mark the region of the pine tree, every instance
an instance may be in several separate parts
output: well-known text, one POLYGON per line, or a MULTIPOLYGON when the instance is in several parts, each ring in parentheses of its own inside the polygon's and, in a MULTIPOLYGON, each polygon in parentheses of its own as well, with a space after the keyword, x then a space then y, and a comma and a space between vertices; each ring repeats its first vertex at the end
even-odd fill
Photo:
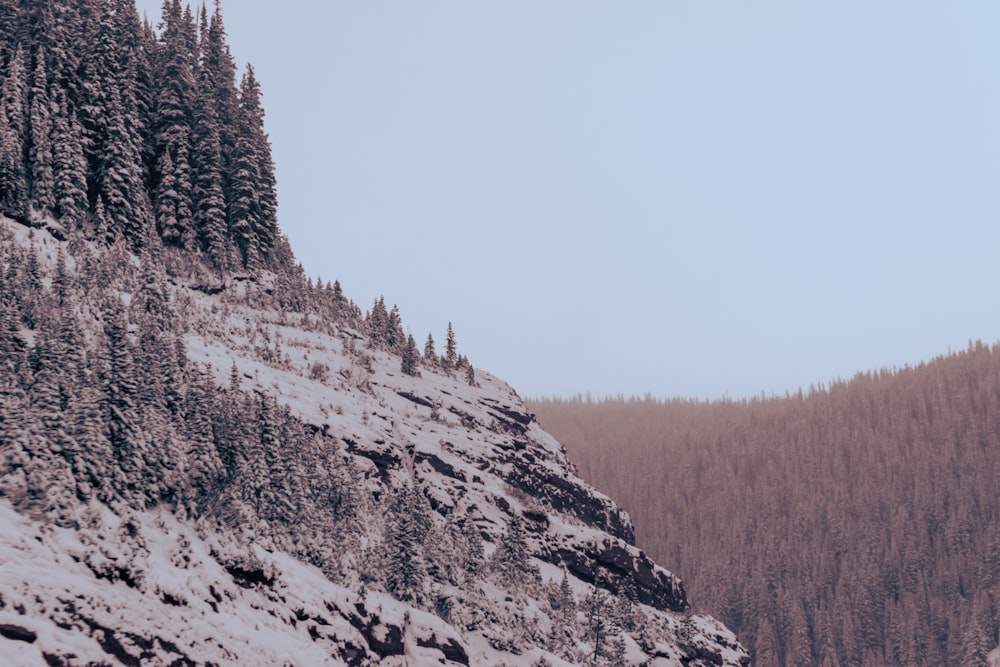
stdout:
POLYGON ((157 157, 157 167, 155 171, 157 227, 165 243, 173 245, 190 245, 194 238, 191 196, 191 180, 189 159, 196 91, 194 75, 195 63, 191 34, 195 28, 190 13, 182 14, 179 0, 165 0, 162 12, 162 30, 159 47, 158 88, 156 92, 156 104, 151 120, 154 153, 157 157))
POLYGON ((159 165, 160 179, 155 198, 157 224, 160 236, 165 243, 171 245, 182 245, 183 225, 178 219, 179 197, 177 190, 177 180, 171 155, 169 149, 163 153, 159 165))
POLYGON ((472 365, 467 363, 466 366, 466 381, 468 385, 473 387, 477 385, 475 370, 472 365))
POLYGON ((401 370, 404 374, 412 376, 419 376, 419 372, 418 368, 420 361, 420 354, 412 334, 408 336, 406 345, 403 349, 402 355, 401 370))
POLYGON ((384 538, 385 560, 385 584, 387 591, 400 601, 421 603, 424 599, 427 576, 426 565, 421 548, 430 529, 430 522, 426 505, 417 490, 410 488, 404 488, 397 493, 390 504, 388 522, 384 538))
POLYGON ((213 408, 211 397, 214 388, 209 377, 203 373, 196 371, 191 376, 191 380, 185 399, 185 409, 184 413, 185 435, 188 445, 187 456, 188 482, 196 498, 204 500, 217 491, 224 474, 224 469, 215 446, 210 415, 213 408))
POLYGON ((503 584, 510 587, 517 587, 524 586, 539 580, 539 574, 537 568, 531 563, 523 520, 519 515, 514 515, 508 524, 507 531, 501 539, 492 557, 492 568, 497 574, 503 584))
POLYGON ((109 240, 124 237, 132 248, 142 248, 148 244, 152 216, 143 174, 141 126, 137 101, 137 67, 141 37, 133 3, 130 10, 126 0, 115 0, 104 4, 99 18, 94 47, 87 60, 83 84, 85 101, 80 108, 85 134, 85 147, 89 154, 91 199, 102 201, 107 224, 104 232, 109 240))
MULTIPOLYGON (((207 31, 203 28, 201 37, 200 52, 201 57, 199 74, 201 81, 201 92, 206 98, 205 103, 211 107, 211 114, 217 126, 219 135, 221 167, 226 174, 230 173, 230 168, 237 132, 237 109, 236 68, 228 46, 221 10, 220 0, 215 0, 215 8, 208 25, 207 31)), ((202 25, 205 25, 205 9, 203 5, 202 25)), ((228 202, 228 181, 225 188, 228 202)))
POLYGON ((569 583, 569 575, 564 566, 560 583, 550 594, 549 604, 551 611, 552 630, 549 639, 550 648, 555 652, 561 652, 571 644, 571 628, 577 625, 577 607, 575 598, 569 583))
POLYGON ((778 665, 778 654, 773 626, 767 618, 762 618, 758 623, 753 652, 753 664, 763 667, 769 667, 778 665))
POLYGON ((611 629, 611 625, 608 616, 609 603, 607 594, 603 589, 595 587, 584 603, 587 619, 587 637, 591 647, 591 663, 596 664, 608 655, 608 647, 606 646, 611 629))
POLYGON ((992 634, 987 632, 985 625, 980 614, 974 614, 962 639, 961 667, 985 667, 988 663, 988 655, 993 647, 992 634))
POLYGON ((277 239, 275 179, 269 143, 263 127, 264 114, 260 102, 261 92, 252 67, 248 65, 240 85, 237 132, 233 154, 231 173, 230 230, 244 257, 244 263, 249 269, 254 261, 268 259, 277 239))
POLYGON ((607 651, 606 655, 608 664, 613 665, 626 665, 626 654, 627 648, 623 634, 619 632, 613 635, 607 643, 607 651))
POLYGON ((124 309, 118 299, 112 297, 104 307, 105 355, 103 373, 103 386, 102 415, 111 452, 122 474, 124 486, 117 489, 128 498, 144 491, 145 464, 143 459, 144 449, 136 401, 138 386, 131 350, 127 338, 128 324, 124 309))
POLYGON ((226 270, 232 268, 231 255, 228 243, 223 182, 221 147, 218 129, 208 101, 202 94, 193 135, 194 146, 193 189, 194 219, 202 249, 207 253, 217 268, 226 270))
POLYGON ((424 364, 432 368, 437 366, 438 357, 435 348, 435 343, 432 334, 428 333, 424 348, 423 355, 424 364))
POLYGON ((16 38, 16 29, 18 25, 18 4, 16 0, 0 0, 0 59, 6 55, 4 47, 15 42, 16 38))
POLYGON ((0 213, 21 221, 28 221, 29 193, 28 172, 26 162, 26 139, 27 133, 26 110, 26 73, 25 54, 19 45, 7 66, 6 75, 0 88, 0 213))
POLYGON ((45 65, 45 53, 43 48, 39 47, 35 56, 36 60, 31 79, 29 110, 30 125, 28 159, 30 170, 31 192, 31 204, 42 217, 52 214, 55 207, 52 137, 53 133, 52 105, 45 65))
POLYGON ((374 346, 379 347, 386 347, 388 338, 389 315, 385 306, 384 297, 379 297, 374 304, 366 319, 366 331, 374 346))
POLYGON ((80 112, 84 133, 84 146, 89 165, 88 186, 91 200, 103 202, 106 227, 100 230, 108 241, 123 236, 134 249, 148 245, 152 214, 144 179, 141 129, 137 99, 137 70, 141 40, 134 5, 124 0, 115 0, 104 4, 100 12, 93 48, 88 55, 83 70, 80 112))
POLYGON ((401 352, 404 348, 406 341, 403 329, 402 321, 398 306, 394 304, 389 314, 386 330, 386 337, 385 342, 388 350, 394 352, 401 352))
POLYGON ((52 144, 53 156, 54 200, 59 221, 68 231, 75 229, 81 225, 85 218, 88 206, 86 184, 87 166, 83 150, 81 131, 74 112, 69 108, 65 95, 60 95, 58 111, 54 119, 52 144))
POLYGON ((446 342, 446 348, 444 360, 447 368, 452 369, 456 367, 458 359, 457 354, 457 347, 456 338, 450 321, 448 324, 446 342))
POLYGON ((61 245, 57 251, 55 275, 52 278, 52 290, 55 297, 57 306, 62 310, 66 305, 70 280, 67 272, 66 261, 66 255, 61 245))
POLYGON ((240 467, 239 480, 242 487, 244 500, 250 504, 258 516, 262 515, 263 510, 272 499, 270 489, 271 484, 269 459, 273 458, 277 445, 277 424, 275 418, 275 406, 268 397, 261 395, 256 406, 256 431, 249 439, 240 467))

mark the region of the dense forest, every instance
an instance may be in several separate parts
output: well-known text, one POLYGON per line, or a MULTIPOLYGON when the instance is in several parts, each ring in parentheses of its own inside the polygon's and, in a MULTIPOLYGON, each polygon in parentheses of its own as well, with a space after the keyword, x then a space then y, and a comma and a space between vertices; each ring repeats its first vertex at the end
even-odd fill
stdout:
POLYGON ((1000 347, 974 342, 966 350, 911 367, 867 373, 782 397, 704 402, 645 398, 538 400, 529 403, 545 427, 564 443, 583 476, 622 502, 636 522, 639 544, 677 569, 700 608, 721 618, 753 653, 755 665, 985 665, 987 652, 997 645, 1000 604, 1000 347))
POLYGON ((0 212, 11 218, 63 231, 85 228, 89 237, 112 241, 123 237, 134 250, 169 248, 198 252, 216 269, 251 272, 290 262, 290 251, 277 229, 275 176, 269 141, 264 131, 260 87, 249 65, 238 83, 218 2, 210 16, 204 5, 197 14, 177 0, 165 0, 159 29, 140 21, 133 0, 75 0, 71 2, 25 2, 0 0, 0 212))

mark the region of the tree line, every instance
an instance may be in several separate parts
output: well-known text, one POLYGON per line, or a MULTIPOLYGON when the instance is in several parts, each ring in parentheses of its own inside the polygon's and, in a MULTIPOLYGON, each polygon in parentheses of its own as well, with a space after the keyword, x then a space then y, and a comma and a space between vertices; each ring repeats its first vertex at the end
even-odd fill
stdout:
POLYGON ((995 471, 1000 449, 1000 346, 976 342, 965 350, 914 366, 865 373, 781 397, 713 401, 659 400, 652 398, 548 399, 529 402, 543 424, 563 443, 585 477, 620 501, 635 520, 640 545, 683 577, 694 604, 724 621, 752 652, 755 665, 984 665, 987 652, 997 646, 1000 623, 1000 478, 995 471))
POLYGON ((85 229, 89 237, 109 241, 124 237, 135 251, 156 244, 201 253, 215 269, 255 271, 291 260, 286 241, 278 233, 274 167, 264 124, 260 85, 249 65, 238 82, 218 1, 210 15, 204 4, 197 13, 177 0, 164 0, 159 32, 147 21, 140 21, 133 0, 60 0, 41 2, 0 1, 0 213, 25 223, 58 225, 53 229, 85 229))

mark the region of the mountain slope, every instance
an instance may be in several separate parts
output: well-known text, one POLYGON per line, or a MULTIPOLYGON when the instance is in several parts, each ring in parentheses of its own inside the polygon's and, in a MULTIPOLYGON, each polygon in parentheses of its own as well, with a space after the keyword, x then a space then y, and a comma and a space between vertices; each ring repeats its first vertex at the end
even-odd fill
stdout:
POLYGON ((814 664, 904 665, 915 664, 981 665, 1000 636, 1000 486, 995 464, 1000 448, 1000 346, 974 342, 967 349, 911 367, 867 373, 785 397, 739 401, 574 400, 532 401, 544 425, 559 437, 589 479, 620 500, 640 524, 640 544, 684 573, 699 607, 712 611, 741 636, 759 665, 814 664))
POLYGON ((2 355, 18 372, 3 394, 5 451, 0 559, 4 593, 0 610, 0 643, 26 664, 387 664, 591 664, 742 664, 747 658, 731 633, 711 618, 690 615, 682 583, 634 546, 632 522, 618 506, 577 478, 561 446, 539 426, 512 389, 478 368, 474 385, 438 359, 424 358, 419 378, 401 373, 401 359, 358 330, 354 316, 331 321, 317 316, 332 303, 324 291, 289 290, 280 276, 206 284, 199 271, 169 275, 118 247, 104 249, 77 238, 64 241, 5 219, 0 235, 7 285, 17 286, 35 274, 40 292, 9 307, 2 355), (93 403, 107 425, 91 438, 112 443, 97 478, 84 474, 80 454, 51 446, 59 429, 43 415, 45 378, 52 372, 43 355, 54 320, 75 323, 94 382, 110 393, 93 403), (183 349, 175 370, 143 355, 142 343, 157 345, 147 329, 150 309, 179 333, 164 349, 183 349), (88 295, 86 266, 117 265, 104 288, 88 295), (152 363, 171 381, 135 374, 113 382, 115 364, 128 369, 152 363), (76 493, 35 481, 34 468, 67 476, 76 493), (116 445, 114 423, 133 407, 135 427, 116 445), (107 350, 117 338, 116 320, 125 332, 121 351, 107 350), (123 391, 134 392, 135 403, 108 404, 123 391), (27 431, 40 438, 15 446, 12 437, 27 431), (199 449, 200 432, 210 437, 211 449, 199 449), (202 415, 194 408, 207 402, 212 414, 202 415), (63 290, 71 309, 57 306, 63 290), (32 327, 23 315, 32 302, 32 327))
POLYGON ((578 478, 559 444, 541 429, 512 390, 459 355, 450 324, 444 354, 418 350, 397 309, 379 299, 365 315, 339 288, 306 279, 277 225, 276 185, 257 79, 249 66, 239 86, 218 2, 211 14, 165 0, 159 33, 139 19, 132 0, 58 0, 42 3, 0 1, 0 528, 0 657, 25 665, 518 664, 742 664, 747 658, 731 633, 710 618, 691 615, 682 583, 636 548, 629 516, 578 478))

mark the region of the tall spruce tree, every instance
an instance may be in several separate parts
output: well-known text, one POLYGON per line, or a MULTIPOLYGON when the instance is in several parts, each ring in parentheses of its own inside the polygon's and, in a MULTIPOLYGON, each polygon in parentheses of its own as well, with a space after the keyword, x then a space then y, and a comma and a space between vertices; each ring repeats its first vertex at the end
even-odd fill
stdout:
MULTIPOLYGON (((225 174, 229 174, 237 132, 236 126, 237 110, 236 67, 228 46, 226 33, 222 16, 220 0, 215 0, 213 12, 205 30, 206 19, 204 5, 202 11, 202 29, 200 49, 200 76, 202 83, 202 92, 209 99, 205 102, 211 106, 219 134, 221 166, 225 174)), ((228 178, 225 184, 226 201, 229 202, 228 178)))
POLYGON ((444 359, 446 367, 450 369, 456 368, 458 360, 457 351, 457 345, 456 338, 450 321, 447 328, 446 343, 446 349, 444 359))
POLYGON ((102 369, 104 394, 102 402, 103 419, 111 452, 125 482, 117 490, 128 498, 134 498, 143 491, 140 487, 145 471, 143 443, 136 398, 138 394, 138 380, 135 372, 131 348, 127 337, 128 323, 125 310, 119 299, 112 297, 106 303, 103 314, 105 341, 105 352, 102 369))
POLYGON ((277 235, 275 181, 269 143, 263 127, 263 110, 260 103, 260 86, 256 79, 252 66, 248 65, 240 85, 237 132, 233 154, 231 174, 231 197, 229 214, 230 230, 243 256, 244 265, 251 269, 258 261, 266 261, 275 244, 277 235))
POLYGON ((385 341, 387 349, 393 352, 402 353, 406 340, 403 328, 402 319, 397 305, 394 304, 389 314, 386 330, 386 337, 385 341))
POLYGON ((38 46, 35 56, 35 62, 31 77, 29 108, 30 133, 29 131, 28 164, 30 169, 31 193, 30 198, 32 207, 43 217, 53 214, 55 206, 55 197, 52 140, 53 130, 52 105, 46 68, 44 47, 38 46))
POLYGON ((137 21, 133 21, 135 10, 124 11, 123 0, 105 3, 100 14, 94 46, 87 59, 84 70, 83 89, 84 102, 80 108, 85 136, 85 148, 90 166, 90 200, 102 202, 107 226, 103 231, 109 240, 119 237, 126 238, 134 249, 144 247, 148 242, 152 215, 143 174, 141 125, 138 113, 137 94, 137 71, 141 38, 137 21))
POLYGON ((191 33, 194 29, 190 13, 182 14, 179 0, 165 0, 162 12, 162 29, 158 51, 158 71, 155 110, 152 117, 153 147, 156 163, 153 179, 156 189, 155 203, 157 228, 165 244, 182 246, 193 241, 193 234, 191 178, 189 161, 196 88, 194 75, 195 55, 192 51, 191 33))
POLYGON ((61 224, 68 229, 75 229, 84 222, 88 207, 86 185, 86 173, 87 167, 84 155, 80 127, 75 114, 70 108, 65 95, 60 93, 57 113, 53 122, 52 150, 53 154, 53 190, 56 213, 61 224))
POLYGON ((22 48, 18 46, 8 64, 0 91, 0 212, 15 219, 27 221, 29 209, 29 184, 26 160, 26 142, 27 130, 26 107, 27 75, 26 56, 22 48))

